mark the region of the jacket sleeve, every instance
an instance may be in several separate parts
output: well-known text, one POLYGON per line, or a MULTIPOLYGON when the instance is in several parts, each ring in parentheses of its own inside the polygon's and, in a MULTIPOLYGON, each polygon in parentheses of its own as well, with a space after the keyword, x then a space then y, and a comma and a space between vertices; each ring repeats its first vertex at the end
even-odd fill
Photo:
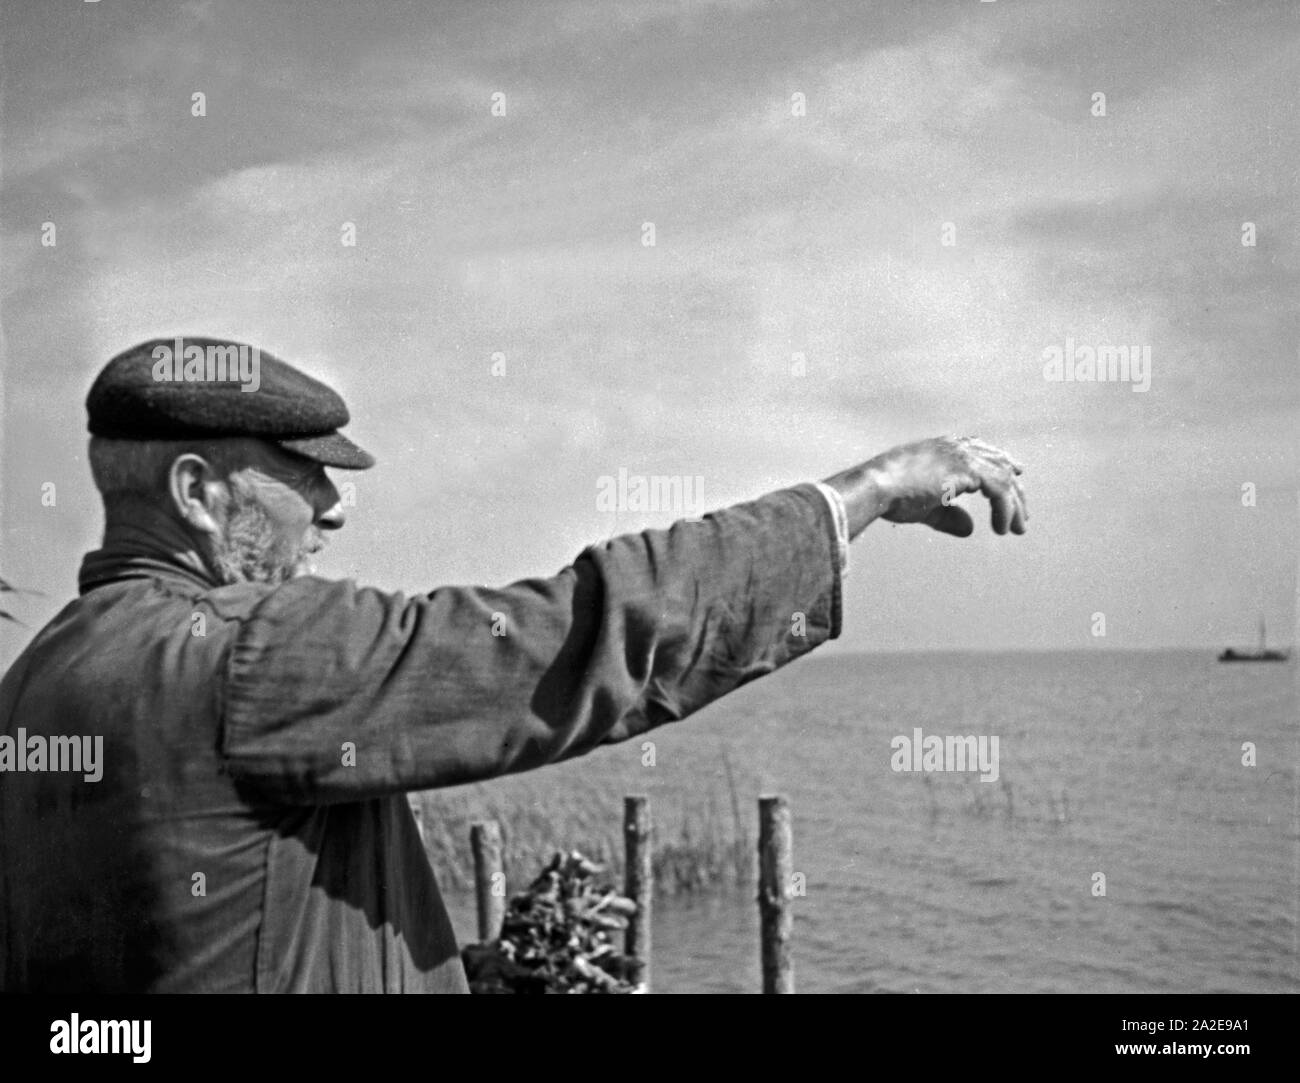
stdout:
POLYGON ((589 548, 554 578, 524 580, 501 589, 445 587, 415 598, 311 578, 296 579, 267 594, 243 620, 226 655, 220 748, 231 774, 277 802, 322 804, 482 780, 571 758, 677 720, 839 635, 841 603, 837 529, 831 510, 814 485, 802 485, 658 531, 626 535, 589 548))

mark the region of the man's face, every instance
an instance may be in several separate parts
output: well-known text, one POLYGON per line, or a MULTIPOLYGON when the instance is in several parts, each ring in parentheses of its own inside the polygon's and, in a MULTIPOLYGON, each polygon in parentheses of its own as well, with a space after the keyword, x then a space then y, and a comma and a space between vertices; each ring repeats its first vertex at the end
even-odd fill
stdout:
POLYGON ((344 520, 339 494, 320 464, 263 441, 249 440, 245 465, 229 474, 221 532, 212 540, 213 560, 218 575, 224 583, 253 582, 282 583, 297 575, 313 574, 311 556, 325 546, 324 531, 342 527, 344 520))

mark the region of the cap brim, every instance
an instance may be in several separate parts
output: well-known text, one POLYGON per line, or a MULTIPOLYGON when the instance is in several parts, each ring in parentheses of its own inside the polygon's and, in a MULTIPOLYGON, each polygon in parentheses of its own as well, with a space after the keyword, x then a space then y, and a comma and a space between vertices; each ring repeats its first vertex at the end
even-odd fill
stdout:
POLYGON ((327 466, 348 469, 367 469, 375 465, 376 460, 373 455, 358 446, 340 432, 336 431, 325 435, 301 438, 272 440, 279 446, 327 466))

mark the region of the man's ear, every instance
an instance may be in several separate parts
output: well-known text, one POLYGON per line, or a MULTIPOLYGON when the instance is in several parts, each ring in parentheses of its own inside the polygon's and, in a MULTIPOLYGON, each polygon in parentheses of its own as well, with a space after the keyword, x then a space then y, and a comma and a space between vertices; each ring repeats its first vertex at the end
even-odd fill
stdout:
POLYGON ((170 466, 167 479, 167 491, 170 502, 179 515, 189 526, 203 533, 215 536, 221 532, 220 507, 224 494, 224 484, 207 460, 196 454, 188 453, 177 457, 170 466))

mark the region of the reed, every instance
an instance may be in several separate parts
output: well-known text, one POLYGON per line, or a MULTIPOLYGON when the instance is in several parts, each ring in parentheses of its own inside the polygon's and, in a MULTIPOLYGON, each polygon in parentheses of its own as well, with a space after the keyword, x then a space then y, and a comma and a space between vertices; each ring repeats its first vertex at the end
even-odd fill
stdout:
MULTIPOLYGON (((494 820, 501 826, 505 867, 512 892, 520 890, 555 853, 577 850, 605 866, 612 878, 623 876, 622 810, 624 793, 635 791, 617 778, 585 778, 581 787, 478 784, 412 795, 424 830, 425 846, 443 890, 471 891, 474 883, 474 867, 470 844, 470 828, 475 821, 494 820)), ((740 809, 742 805, 732 765, 724 750, 721 755, 726 786, 672 793, 650 793, 655 829, 652 868, 654 890, 661 895, 706 892, 754 883, 755 849, 740 809)))

